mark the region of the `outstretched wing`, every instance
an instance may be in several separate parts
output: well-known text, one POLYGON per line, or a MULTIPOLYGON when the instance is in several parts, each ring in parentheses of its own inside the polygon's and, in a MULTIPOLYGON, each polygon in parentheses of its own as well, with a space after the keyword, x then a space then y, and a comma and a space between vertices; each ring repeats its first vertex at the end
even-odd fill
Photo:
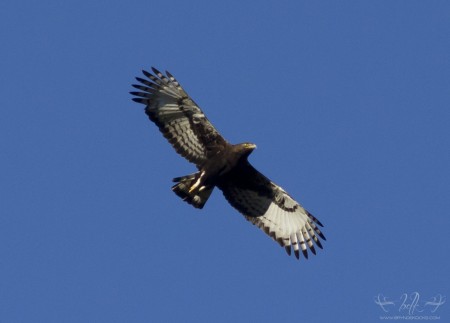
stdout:
POLYGON ((326 240, 323 234, 317 226, 324 226, 297 202, 285 191, 279 186, 272 182, 247 162, 240 165, 228 176, 217 185, 222 190, 225 197, 231 205, 244 215, 247 220, 257 226, 286 249, 287 253, 291 255, 291 246, 293 247, 295 256, 299 259, 300 248, 305 258, 308 258, 307 248, 314 254, 316 254, 315 248, 313 242, 322 250, 322 245, 319 238, 326 240))
POLYGON ((183 89, 174 77, 168 72, 164 75, 156 69, 152 68, 154 75, 146 71, 142 71, 148 79, 136 78, 141 84, 132 85, 141 92, 129 92, 134 96, 133 101, 147 105, 145 111, 149 118, 157 125, 164 136, 170 142, 177 152, 191 162, 195 164, 200 168, 207 159, 223 147, 229 144, 217 131, 208 120, 202 111, 183 89))

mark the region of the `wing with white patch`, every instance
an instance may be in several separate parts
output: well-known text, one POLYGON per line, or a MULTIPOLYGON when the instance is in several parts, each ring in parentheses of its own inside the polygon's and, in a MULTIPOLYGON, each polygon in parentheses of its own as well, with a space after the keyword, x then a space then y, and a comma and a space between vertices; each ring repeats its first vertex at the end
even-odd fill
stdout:
POLYGON ((142 71, 148 79, 136 78, 141 84, 132 85, 141 92, 129 92, 134 96, 133 101, 147 105, 145 111, 151 121, 157 125, 164 136, 172 145, 178 153, 199 167, 212 155, 222 147, 228 145, 227 141, 221 136, 209 121, 199 107, 188 95, 183 89, 175 78, 168 72, 164 75, 154 68, 152 68, 154 75, 146 71, 142 71))
POLYGON ((324 226, 297 202, 285 191, 279 186, 275 184, 254 168, 247 162, 227 176, 218 186, 222 191, 225 197, 231 205, 244 215, 247 220, 257 226, 286 249, 287 253, 291 255, 291 247, 293 247, 295 256, 298 260, 301 250, 305 258, 308 258, 308 249, 314 254, 316 254, 315 245, 322 249, 322 245, 319 238, 326 240, 318 226, 324 226))

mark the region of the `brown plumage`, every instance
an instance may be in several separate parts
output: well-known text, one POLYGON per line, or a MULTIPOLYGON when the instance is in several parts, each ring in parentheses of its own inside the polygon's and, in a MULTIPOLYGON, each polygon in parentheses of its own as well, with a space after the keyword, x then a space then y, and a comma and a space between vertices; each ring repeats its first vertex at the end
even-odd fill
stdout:
POLYGON ((153 74, 143 71, 147 79, 136 77, 141 84, 132 86, 140 91, 130 93, 134 96, 133 100, 146 106, 145 111, 150 120, 156 124, 163 135, 180 155, 196 165, 198 172, 190 175, 174 178, 175 185, 171 189, 182 199, 197 208, 203 208, 216 185, 231 205, 244 215, 247 220, 257 226, 281 245, 291 255, 291 245, 294 249, 294 254, 298 259, 301 251, 306 259, 308 255, 308 249, 314 254, 316 253, 314 245, 323 248, 319 238, 326 239, 318 227, 321 223, 283 190, 254 168, 248 161, 248 156, 257 147, 250 142, 234 145, 227 142, 212 125, 198 106, 183 89, 178 82, 168 71, 165 75, 152 67, 153 74))

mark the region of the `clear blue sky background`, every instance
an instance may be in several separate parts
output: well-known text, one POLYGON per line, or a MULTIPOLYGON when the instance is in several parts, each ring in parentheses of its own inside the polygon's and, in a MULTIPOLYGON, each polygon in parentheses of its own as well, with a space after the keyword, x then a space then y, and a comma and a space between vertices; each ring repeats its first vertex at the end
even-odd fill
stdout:
MULTIPOLYGON (((403 293, 420 292, 421 303, 438 294, 449 297, 450 114, 450 1, 17 1, 3 0, 0 5, 0 77, 2 114, 0 120, 0 322, 378 322, 383 310, 373 302, 378 293, 397 301, 403 293), (171 71, 225 137, 232 142, 253 141, 259 146, 250 158, 253 165, 283 187, 324 223, 327 240, 317 256, 297 261, 229 206, 217 190, 202 211, 196 210, 176 197, 170 189, 172 178, 192 172, 194 167, 177 155, 147 119, 141 106, 131 101, 128 91, 141 69, 153 66, 171 71)), ((450 302, 436 310, 442 322, 450 320, 450 302)))

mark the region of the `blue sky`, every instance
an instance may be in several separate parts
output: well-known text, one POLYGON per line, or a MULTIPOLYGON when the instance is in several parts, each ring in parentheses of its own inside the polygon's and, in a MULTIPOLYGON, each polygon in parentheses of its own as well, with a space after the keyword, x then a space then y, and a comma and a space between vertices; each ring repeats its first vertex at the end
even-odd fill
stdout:
POLYGON ((445 303, 433 313, 423 304, 438 295, 450 296, 449 286, 450 130, 450 3, 446 1, 146 1, 117 2, 103 1, 5 1, 0 4, 1 70, 0 167, 0 322, 363 322, 378 322, 385 313, 373 300, 380 294, 393 302, 388 315, 407 315, 401 304, 403 294, 419 293, 422 315, 439 315, 442 322, 450 319, 450 304, 445 303), (326 243, 316 256, 297 261, 229 206, 217 190, 202 211, 193 208, 171 193, 171 178, 194 172, 194 167, 176 154, 142 112, 143 107, 132 102, 128 93, 136 75, 152 66, 172 72, 217 128, 230 142, 252 141, 259 147, 249 158, 254 166, 288 191, 325 225, 326 243))

